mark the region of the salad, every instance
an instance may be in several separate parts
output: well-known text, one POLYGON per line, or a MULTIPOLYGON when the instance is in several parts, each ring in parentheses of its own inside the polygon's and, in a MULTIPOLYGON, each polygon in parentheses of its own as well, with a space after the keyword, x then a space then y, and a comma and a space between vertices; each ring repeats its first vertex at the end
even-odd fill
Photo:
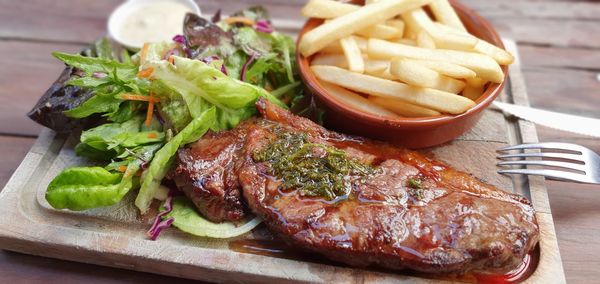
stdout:
POLYGON ((127 51, 114 48, 108 40, 102 39, 91 49, 81 54, 52 53, 68 67, 53 88, 41 100, 56 99, 57 93, 73 99, 67 103, 53 105, 60 109, 46 110, 51 116, 43 117, 41 110, 31 112, 47 125, 61 131, 66 126, 93 126, 82 131, 79 144, 75 148, 76 155, 92 160, 96 166, 68 168, 52 180, 46 192, 46 199, 55 209, 84 210, 117 204, 130 192, 138 190, 135 205, 143 215, 148 213, 154 199, 166 200, 147 236, 155 240, 161 230, 171 225, 194 235, 219 238, 233 237, 249 231, 261 222, 258 217, 238 224, 228 223, 217 224, 207 221, 198 214, 190 201, 181 197, 173 198, 178 192, 162 185, 172 165, 178 149, 201 138, 206 132, 232 129, 240 122, 255 115, 255 101, 261 97, 285 108, 297 103, 303 98, 295 60, 295 47, 292 37, 274 31, 266 11, 260 7, 252 7, 223 19, 217 14, 210 20, 191 14, 186 15, 183 35, 175 35, 172 42, 146 43, 140 51, 132 55, 127 51))

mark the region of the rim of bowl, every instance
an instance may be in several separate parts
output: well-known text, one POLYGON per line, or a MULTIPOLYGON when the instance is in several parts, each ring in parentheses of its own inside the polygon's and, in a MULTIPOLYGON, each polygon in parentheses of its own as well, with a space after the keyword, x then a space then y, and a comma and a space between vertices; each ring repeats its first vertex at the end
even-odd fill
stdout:
MULTIPOLYGON (((328 107, 333 109, 337 112, 343 112, 353 116, 360 117, 373 124, 385 124, 389 126, 412 128, 427 126, 428 127, 446 124, 458 120, 475 115, 487 108, 500 94, 505 84, 508 77, 508 66, 502 65, 500 66, 504 74, 504 81, 501 83, 489 83, 483 94, 475 101, 476 105, 468 110, 464 113, 456 115, 450 115, 446 114, 438 116, 410 118, 392 118, 379 116, 363 112, 345 104, 330 96, 327 91, 323 88, 314 74, 310 69, 309 59, 298 52, 297 57, 301 76, 303 80, 310 88, 314 90, 315 95, 324 100, 328 107)), ((469 8, 455 1, 451 1, 452 6, 465 18, 469 21, 481 26, 481 31, 487 36, 491 43, 501 48, 506 49, 499 35, 493 26, 484 18, 476 12, 469 8)), ((322 22, 322 19, 310 18, 303 27, 300 33, 297 42, 297 46, 309 27, 314 25, 313 29, 320 24, 314 24, 317 22, 322 22)))
POLYGON ((127 40, 123 38, 119 31, 120 25, 124 23, 122 23, 124 17, 127 16, 128 9, 136 5, 140 5, 145 3, 158 2, 170 2, 179 3, 191 8, 192 12, 198 15, 201 15, 201 9, 195 1, 191 0, 128 0, 125 1, 113 10, 110 15, 107 22, 107 30, 110 37, 117 42, 122 45, 130 49, 139 49, 143 46, 138 46, 127 40))

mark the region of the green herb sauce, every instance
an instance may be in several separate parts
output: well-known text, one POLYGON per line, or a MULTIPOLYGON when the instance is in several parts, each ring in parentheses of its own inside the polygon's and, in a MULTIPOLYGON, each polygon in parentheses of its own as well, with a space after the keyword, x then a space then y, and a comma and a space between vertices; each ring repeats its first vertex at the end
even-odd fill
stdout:
POLYGON ((317 143, 309 143, 306 134, 300 133, 283 132, 269 145, 263 149, 254 153, 253 158, 255 162, 265 162, 271 165, 272 173, 283 181, 281 188, 286 189, 295 189, 299 191, 301 196, 316 197, 332 200, 350 193, 352 180, 360 180, 377 172, 376 168, 370 165, 364 164, 354 159, 349 158, 345 152, 331 146, 317 143))
POLYGON ((409 178, 407 181, 407 186, 411 189, 410 193, 415 199, 420 200, 424 198, 423 194, 424 194, 422 186, 422 182, 419 178, 413 177, 414 178, 409 178))

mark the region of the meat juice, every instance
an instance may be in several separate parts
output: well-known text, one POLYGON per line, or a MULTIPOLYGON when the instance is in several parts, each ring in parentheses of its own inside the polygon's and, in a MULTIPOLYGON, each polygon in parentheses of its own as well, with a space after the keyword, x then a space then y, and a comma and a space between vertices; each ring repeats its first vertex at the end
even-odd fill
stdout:
MULTIPOLYGON (((528 279, 534 272, 537 267, 539 259, 539 246, 523 258, 523 262, 516 268, 508 273, 499 275, 495 274, 469 273, 462 275, 432 275, 403 271, 402 274, 406 274, 413 275, 417 277, 464 282, 467 283, 488 283, 492 284, 509 283, 520 283, 528 279)), ((229 249, 236 252, 260 255, 323 264, 331 264, 331 261, 321 256, 294 248, 286 244, 282 240, 268 239, 259 239, 255 240, 240 240, 229 242, 229 249)), ((391 273, 398 273, 385 270, 380 271, 391 273)))

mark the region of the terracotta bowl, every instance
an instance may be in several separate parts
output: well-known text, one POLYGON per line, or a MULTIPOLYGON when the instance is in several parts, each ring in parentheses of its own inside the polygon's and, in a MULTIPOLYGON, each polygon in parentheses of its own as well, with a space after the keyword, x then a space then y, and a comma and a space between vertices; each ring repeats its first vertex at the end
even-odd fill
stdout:
MULTIPOLYGON (((310 69, 311 58, 306 58, 298 52, 297 58, 302 79, 317 100, 318 104, 327 111, 324 118, 326 126, 331 129, 350 134, 358 135, 380 140, 388 141, 392 143, 410 148, 425 148, 449 142, 472 128, 478 121, 486 108, 493 102, 502 91, 504 84, 488 84, 482 96, 476 101, 476 105, 465 113, 458 115, 444 115, 432 117, 391 119, 365 113, 346 105, 329 95, 319 82, 310 69)), ((452 5, 470 33, 500 47, 504 48, 501 39, 491 24, 474 11, 455 1, 451 1, 452 5)), ((322 24, 322 20, 313 18, 308 20, 299 35, 298 44, 305 33, 322 24)), ((508 70, 508 66, 502 66, 506 81, 508 70)))

